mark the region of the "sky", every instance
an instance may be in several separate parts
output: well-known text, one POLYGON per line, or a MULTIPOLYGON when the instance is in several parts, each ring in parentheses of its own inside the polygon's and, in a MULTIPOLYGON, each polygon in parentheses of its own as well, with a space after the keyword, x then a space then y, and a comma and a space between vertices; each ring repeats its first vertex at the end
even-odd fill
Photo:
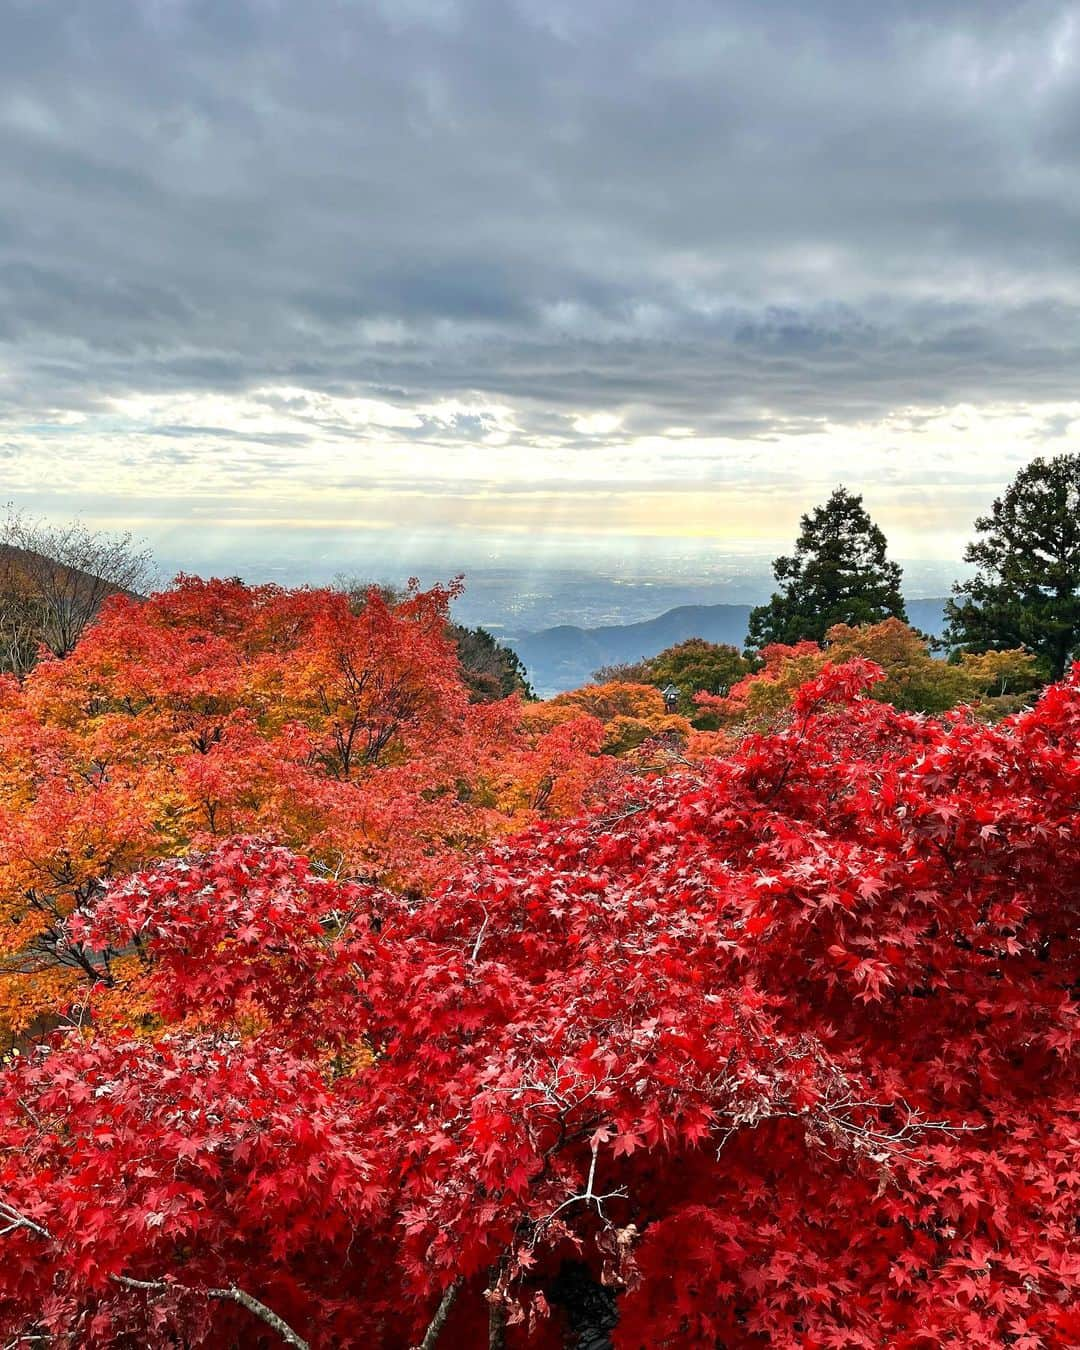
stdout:
POLYGON ((548 559, 620 560, 771 553, 791 543, 800 516, 839 482, 860 492, 900 558, 958 560, 974 519, 1030 457, 1076 447, 1080 418, 1080 8, 1077 4, 930 0, 665 0, 0 0, 0 497, 45 518, 135 530, 169 558, 224 572, 237 559, 294 573, 548 559))

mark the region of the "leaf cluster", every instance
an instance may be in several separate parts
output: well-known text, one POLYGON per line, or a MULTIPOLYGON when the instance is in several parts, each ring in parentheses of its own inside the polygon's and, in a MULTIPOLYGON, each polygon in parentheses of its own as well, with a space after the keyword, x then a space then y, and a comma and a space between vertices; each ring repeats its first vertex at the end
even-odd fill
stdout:
POLYGON ((480 1344, 489 1324, 507 1346, 562 1343, 556 1292, 567 1260, 618 1293, 614 1345, 832 1347, 1008 1345, 1059 1350, 1077 1343, 1080 1272, 1077 1061, 1080 940, 1080 670, 1020 715, 993 726, 962 715, 927 720, 868 697, 885 672, 861 657, 821 669, 797 690, 784 728, 746 737, 728 757, 617 790, 596 811, 501 841, 448 876, 427 901, 325 878, 278 846, 248 838, 142 871, 97 896, 76 936, 97 952, 141 950, 159 1028, 148 1037, 70 1032, 10 1067, 0 1080, 0 1202, 7 1220, 0 1277, 0 1326, 11 1335, 46 1334, 59 1346, 279 1344, 268 1309, 302 1346, 480 1344))

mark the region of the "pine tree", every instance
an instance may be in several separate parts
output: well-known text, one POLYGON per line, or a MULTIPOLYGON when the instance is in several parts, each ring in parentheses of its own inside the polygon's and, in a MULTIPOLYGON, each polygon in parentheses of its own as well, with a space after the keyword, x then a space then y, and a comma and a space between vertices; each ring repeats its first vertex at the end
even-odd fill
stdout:
POLYGON ((468 628, 458 624, 451 624, 448 633, 456 645, 463 678, 468 688, 471 702, 490 702, 518 694, 529 701, 537 697, 529 681, 527 670, 515 651, 499 641, 484 627, 468 628))
POLYGON ((822 642, 829 628, 840 622, 854 626, 878 623, 890 617, 907 618, 900 589, 902 569, 888 559, 886 537, 865 511, 861 496, 850 494, 842 486, 835 489, 826 504, 803 516, 794 555, 777 557, 772 568, 779 587, 768 603, 751 610, 746 646, 755 651, 771 643, 791 644, 804 639, 822 642))
POLYGON ((1045 674, 1057 681, 1080 646, 1080 454, 1072 453, 1046 459, 1036 458, 1018 473, 1003 497, 994 501, 990 515, 975 520, 978 537, 966 547, 965 560, 978 565, 976 576, 954 587, 954 597, 946 606, 948 643, 958 652, 983 652, 991 648, 1024 646, 1036 654, 1045 674))

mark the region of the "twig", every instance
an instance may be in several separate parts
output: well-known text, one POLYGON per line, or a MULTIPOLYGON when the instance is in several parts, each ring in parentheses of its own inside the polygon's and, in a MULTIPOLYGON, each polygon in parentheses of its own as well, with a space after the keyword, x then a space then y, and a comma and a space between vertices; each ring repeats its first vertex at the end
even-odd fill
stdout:
POLYGON ((613 1226, 604 1211, 604 1201, 627 1198, 628 1193, 625 1187, 619 1187, 612 1191, 600 1194, 594 1192, 594 1186, 599 1142, 594 1138, 591 1147, 591 1161, 585 1191, 572 1195, 561 1203, 549 1214, 539 1221, 535 1228, 534 1242, 547 1226, 555 1220, 562 1211, 574 1204, 582 1202, 588 1205, 594 1205, 598 1216, 608 1229, 613 1226))
POLYGON ((0 1236, 21 1227, 25 1228, 48 1241, 54 1241, 53 1236, 47 1229, 28 1218, 4 1202, 0 1202, 0 1219, 8 1220, 8 1226, 0 1231, 0 1236))
POLYGON ((27 1103, 23 1098, 19 1098, 18 1103, 37 1128, 43 1130, 44 1127, 40 1118, 27 1103))
POLYGON ((489 921, 490 917, 485 907, 484 912, 484 919, 476 938, 475 943, 470 958, 471 962, 475 963, 477 961, 480 949, 489 921))

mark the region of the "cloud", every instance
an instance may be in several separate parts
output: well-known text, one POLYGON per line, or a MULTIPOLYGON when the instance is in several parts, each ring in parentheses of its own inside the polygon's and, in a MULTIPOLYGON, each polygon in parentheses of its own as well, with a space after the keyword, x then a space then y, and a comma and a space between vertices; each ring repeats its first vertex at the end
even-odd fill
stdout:
POLYGON ((924 0, 912 3, 595 0, 423 0, 286 5, 277 0, 104 0, 0 3, 0 410, 6 487, 23 490, 38 471, 81 493, 80 454, 116 466, 117 493, 129 478, 170 487, 173 472, 198 464, 213 490, 258 490, 257 473, 316 482, 395 467, 435 483, 453 471, 499 481, 678 483, 682 474, 765 483, 782 467, 796 478, 844 470, 855 438, 881 481, 930 483, 941 418, 960 406, 984 409, 994 445, 970 448, 987 482, 1068 428, 1080 359, 1080 198, 1076 190, 1080 25, 1075 3, 924 0), (1022 422, 1022 445, 1002 439, 1022 422))

